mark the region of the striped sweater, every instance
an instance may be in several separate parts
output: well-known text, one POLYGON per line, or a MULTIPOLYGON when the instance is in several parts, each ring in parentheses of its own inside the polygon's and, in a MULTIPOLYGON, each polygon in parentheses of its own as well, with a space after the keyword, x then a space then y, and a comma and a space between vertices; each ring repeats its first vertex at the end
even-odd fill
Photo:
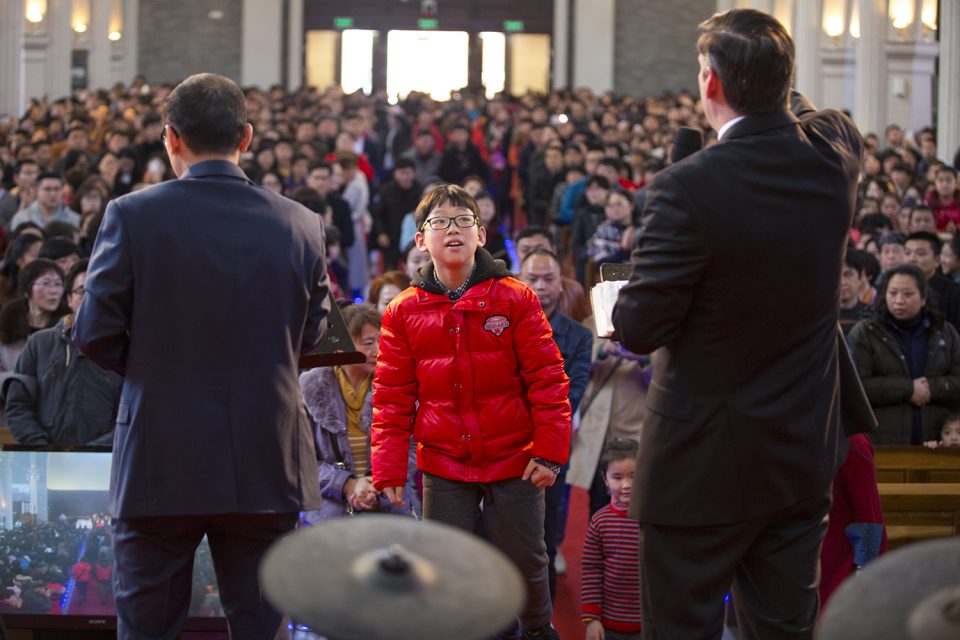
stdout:
POLYGON ((582 566, 582 618, 585 623, 595 619, 600 620, 604 628, 627 633, 640 631, 641 627, 640 573, 639 560, 639 523, 622 511, 609 504, 594 514, 586 534, 583 551, 582 566))

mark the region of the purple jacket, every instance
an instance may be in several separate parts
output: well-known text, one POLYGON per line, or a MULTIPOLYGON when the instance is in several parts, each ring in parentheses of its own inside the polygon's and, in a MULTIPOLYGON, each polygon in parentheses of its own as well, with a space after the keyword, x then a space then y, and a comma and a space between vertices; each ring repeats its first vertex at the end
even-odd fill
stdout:
MULTIPOLYGON (((318 477, 323 500, 322 508, 305 514, 305 520, 312 524, 347 515, 347 505, 343 490, 344 484, 353 474, 356 467, 347 432, 346 408, 335 373, 331 367, 311 369, 300 376, 300 384, 310 418, 313 423, 318 455, 318 477), (343 458, 339 460, 337 454, 337 446, 343 458)), ((419 518, 421 511, 420 502, 415 489, 414 476, 417 470, 415 459, 415 447, 411 447, 408 482, 405 491, 406 506, 396 508, 381 494, 379 512, 410 515, 412 510, 419 518)), ((359 428, 368 434, 367 455, 369 461, 369 431, 372 420, 372 384, 361 410, 359 428)))

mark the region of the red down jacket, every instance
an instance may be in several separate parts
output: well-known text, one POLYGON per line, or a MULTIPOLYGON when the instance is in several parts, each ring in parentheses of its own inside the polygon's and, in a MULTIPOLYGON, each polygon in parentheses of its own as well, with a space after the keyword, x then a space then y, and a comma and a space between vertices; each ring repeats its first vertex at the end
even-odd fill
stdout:
POLYGON ((571 419, 567 378, 547 320, 533 291, 512 277, 490 278, 472 286, 457 300, 419 288, 408 288, 393 301, 384 314, 374 386, 371 457, 375 488, 405 485, 411 428, 418 446, 417 459, 420 470, 443 478, 467 482, 491 482, 520 476, 533 456, 562 464, 568 459, 571 419))

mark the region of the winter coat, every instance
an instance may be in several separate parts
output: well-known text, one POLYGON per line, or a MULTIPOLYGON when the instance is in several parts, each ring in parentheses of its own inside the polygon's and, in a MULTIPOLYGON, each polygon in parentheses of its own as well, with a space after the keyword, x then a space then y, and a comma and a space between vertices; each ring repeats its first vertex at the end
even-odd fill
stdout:
POLYGON ((35 333, 28 339, 17 363, 14 376, 5 384, 7 417, 12 433, 19 443, 41 445, 64 445, 111 444, 122 380, 118 374, 105 371, 81 354, 70 339, 72 315, 59 320, 55 326, 35 333))
MULTIPOLYGON (((859 323, 851 330, 849 337, 859 376, 879 423, 878 431, 871 436, 875 444, 906 445, 911 443, 912 412, 915 405, 910 402, 913 391, 913 383, 906 360, 893 334, 883 320, 868 319, 859 323)), ((931 400, 920 409, 924 441, 938 440, 944 417, 960 408, 960 337, 952 325, 939 319, 930 319, 929 328, 928 349, 924 374, 930 383, 931 400)))
MULTIPOLYGON (((318 477, 324 501, 320 509, 311 512, 306 515, 306 520, 313 523, 345 516, 348 510, 343 488, 348 479, 354 476, 356 467, 353 451, 349 442, 346 407, 335 372, 331 367, 311 369, 300 376, 300 383, 309 416, 313 422, 318 454, 318 477)), ((414 454, 415 448, 411 446, 408 480, 404 495, 408 504, 402 507, 393 506, 383 495, 377 511, 420 515, 420 506, 413 480, 416 469, 414 454)), ((359 428, 369 435, 372 418, 372 385, 364 400, 360 415, 359 428)), ((366 452, 369 459, 369 438, 366 452)))
POLYGON ((533 457, 564 464, 568 458, 571 413, 562 359, 536 295, 527 286, 510 276, 502 264, 481 248, 477 252, 477 266, 464 294, 454 301, 434 283, 432 262, 420 269, 413 285, 392 301, 384 314, 374 388, 374 418, 371 438, 373 478, 377 489, 404 484, 407 473, 407 448, 411 433, 418 444, 417 461, 421 471, 452 480, 467 482, 490 482, 520 477, 533 457))

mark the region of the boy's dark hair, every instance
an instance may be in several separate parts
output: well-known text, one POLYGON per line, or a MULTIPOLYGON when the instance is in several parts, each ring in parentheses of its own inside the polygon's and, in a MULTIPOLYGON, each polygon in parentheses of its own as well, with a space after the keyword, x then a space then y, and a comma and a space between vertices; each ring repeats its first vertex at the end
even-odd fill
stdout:
POLYGON ((184 141, 191 151, 202 154, 230 154, 240 146, 246 121, 246 105, 243 93, 233 80, 215 74, 203 73, 190 76, 176 87, 165 100, 164 110, 166 121, 184 141))
POLYGON ((706 56, 710 67, 719 77, 727 101, 732 109, 742 115, 748 115, 779 111, 785 108, 792 81, 795 55, 793 42, 781 23, 768 14, 752 9, 735 9, 713 16, 699 25, 701 32, 697 45, 698 52, 706 56))
POLYGON ((398 169, 415 169, 416 165, 412 159, 407 157, 402 157, 397 159, 394 166, 394 172, 398 169))
POLYGON ((935 218, 935 215, 933 211, 928 205, 924 204, 919 204, 911 208, 910 212, 909 221, 912 222, 915 215, 918 211, 924 211, 928 213, 935 218))
POLYGON ((362 304, 354 304, 343 308, 342 313, 349 335, 353 338, 359 337, 362 331, 363 325, 369 324, 378 328, 381 326, 382 318, 380 313, 374 305, 367 303, 362 304))
POLYGON ((69 239, 61 237, 50 237, 42 243, 38 257, 48 259, 54 261, 72 255, 80 255, 79 249, 75 243, 69 239))
POLYGON ((858 226, 862 233, 872 234, 882 230, 890 231, 893 225, 888 217, 882 213, 877 212, 864 215, 860 220, 858 226))
POLYGON ((877 242, 879 250, 881 249, 886 245, 893 244, 904 245, 906 241, 906 235, 899 231, 892 231, 882 234, 877 242))
POLYGON ((623 438, 613 438, 606 446, 601 456, 599 464, 599 469, 601 476, 605 476, 607 470, 610 464, 627 459, 636 458, 639 450, 639 446, 637 442, 631 439, 623 438))
POLYGON ((76 226, 67 222, 59 220, 53 220, 44 225, 43 232, 47 239, 60 238, 65 238, 71 241, 78 230, 76 226))
POLYGON ((959 177, 958 176, 958 171, 953 167, 942 162, 940 168, 937 170, 935 175, 938 176, 942 173, 947 173, 951 175, 955 178, 959 177))
POLYGON ((479 209, 475 200, 463 187, 454 184, 440 183, 419 203, 415 212, 415 223, 418 231, 422 231, 428 215, 435 209, 445 204, 457 208, 464 208, 469 210, 479 219, 479 209))
POLYGON ((71 293, 72 293, 74 281, 79 274, 84 273, 88 270, 89 260, 85 258, 80 260, 70 268, 65 277, 64 284, 65 289, 64 290, 65 295, 71 293))
POLYGON ((854 249, 847 249, 844 259, 845 266, 855 270, 861 276, 865 273, 867 266, 867 261, 864 255, 869 255, 865 251, 854 249))
POLYGON ((930 246, 935 256, 939 256, 942 249, 942 242, 936 234, 928 231, 920 231, 909 234, 906 238, 906 241, 919 240, 927 242, 930 246))
POLYGON ((589 178, 585 184, 585 188, 589 188, 590 186, 597 185, 606 190, 610 190, 610 183, 604 176, 594 175, 589 178))
POLYGON ((44 171, 39 174, 37 178, 36 184, 38 185, 44 180, 51 179, 55 179, 61 183, 61 186, 64 182, 64 177, 60 174, 56 172, 50 171, 44 171))

